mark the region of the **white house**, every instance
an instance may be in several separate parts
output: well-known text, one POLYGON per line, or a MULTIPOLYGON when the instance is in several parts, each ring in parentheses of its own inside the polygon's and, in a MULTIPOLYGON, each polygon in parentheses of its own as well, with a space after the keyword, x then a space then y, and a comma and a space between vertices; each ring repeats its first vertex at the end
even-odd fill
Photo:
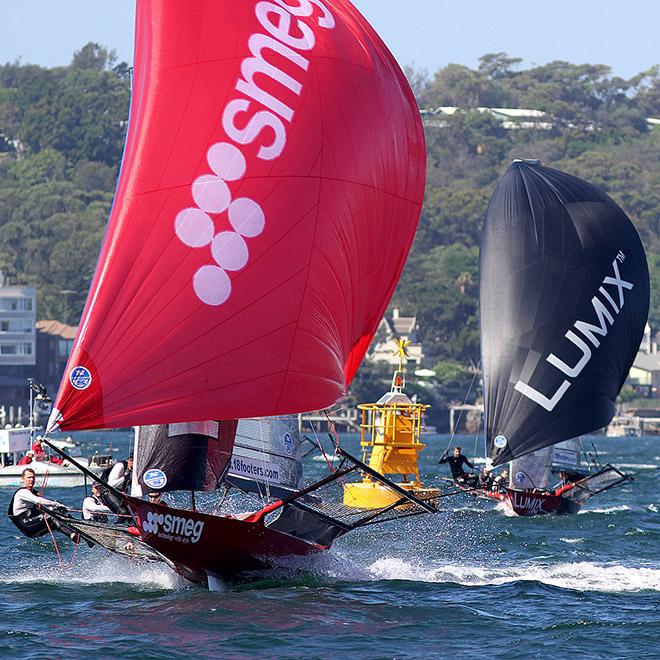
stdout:
POLYGON ((405 339, 411 343, 406 347, 409 355, 408 361, 411 369, 419 368, 423 355, 422 345, 417 340, 417 332, 418 328, 416 316, 406 317, 400 315, 399 310, 395 307, 391 318, 384 317, 381 321, 368 358, 371 362, 384 362, 394 367, 398 365, 398 358, 396 354, 398 349, 395 339, 405 339))

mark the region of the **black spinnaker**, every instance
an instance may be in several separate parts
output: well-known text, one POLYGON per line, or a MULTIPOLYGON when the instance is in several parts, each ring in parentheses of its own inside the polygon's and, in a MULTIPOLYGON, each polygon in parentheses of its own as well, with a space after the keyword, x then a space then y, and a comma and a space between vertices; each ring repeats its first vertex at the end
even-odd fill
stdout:
POLYGON ((631 221, 613 200, 588 182, 532 161, 514 161, 499 183, 490 202, 482 235, 480 265, 480 313, 485 402, 485 428, 487 454, 495 466, 533 451, 606 426, 615 413, 615 401, 629 371, 641 341, 649 307, 649 275, 645 254, 639 237, 631 221))

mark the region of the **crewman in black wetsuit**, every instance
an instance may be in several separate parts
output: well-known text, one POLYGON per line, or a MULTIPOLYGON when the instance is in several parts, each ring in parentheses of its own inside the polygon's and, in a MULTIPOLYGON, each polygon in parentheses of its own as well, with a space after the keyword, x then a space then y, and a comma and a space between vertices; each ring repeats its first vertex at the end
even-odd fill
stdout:
POLYGON ((30 468, 25 468, 22 473, 21 478, 23 486, 15 492, 10 502, 7 514, 12 521, 24 535, 33 538, 47 534, 50 530, 59 531, 76 540, 76 534, 69 528, 50 516, 39 507, 43 505, 56 508, 67 508, 59 502, 41 497, 34 492, 34 488, 36 476, 34 470, 30 468))
POLYGON ((453 456, 449 456, 447 450, 439 460, 439 464, 448 463, 450 467, 454 481, 458 483, 465 484, 468 478, 473 476, 463 470, 463 464, 474 470, 474 466, 470 462, 461 452, 461 446, 456 446, 453 451, 453 456))

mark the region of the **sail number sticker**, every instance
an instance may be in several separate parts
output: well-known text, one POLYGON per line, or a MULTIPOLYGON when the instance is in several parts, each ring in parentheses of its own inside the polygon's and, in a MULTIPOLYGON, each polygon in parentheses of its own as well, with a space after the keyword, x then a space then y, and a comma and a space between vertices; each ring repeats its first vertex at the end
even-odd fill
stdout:
POLYGON ((82 390, 86 389, 91 385, 92 379, 91 372, 86 367, 80 366, 76 366, 70 371, 69 378, 71 384, 75 389, 82 390))
POLYGON ((507 446, 508 442, 505 436, 501 435, 499 435, 495 437, 494 442, 495 447, 501 449, 507 446))
POLYGON ((165 473, 159 469, 153 468, 146 471, 143 476, 143 480, 146 485, 151 488, 157 489, 161 489, 166 485, 167 481, 167 477, 165 473))

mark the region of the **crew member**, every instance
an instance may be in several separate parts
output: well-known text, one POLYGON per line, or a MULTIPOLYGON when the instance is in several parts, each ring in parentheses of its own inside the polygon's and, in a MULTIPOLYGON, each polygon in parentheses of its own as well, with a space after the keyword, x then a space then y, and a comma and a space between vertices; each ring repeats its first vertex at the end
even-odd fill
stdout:
POLYGON ((568 491, 572 489, 576 486, 576 481, 575 476, 578 476, 578 481, 581 475, 574 475, 563 470, 559 472, 560 481, 555 488, 554 495, 559 496, 568 491))
POLYGON ((32 446, 32 450, 34 453, 34 460, 41 461, 48 461, 54 464, 59 464, 63 463, 63 459, 61 457, 54 455, 47 456, 46 451, 42 443, 42 436, 37 436, 32 446))
POLYGON ((33 462, 34 453, 32 450, 28 450, 22 458, 18 461, 17 465, 27 465, 33 462))
POLYGON ((34 492, 34 487, 36 478, 35 471, 30 468, 25 468, 21 474, 22 487, 15 492, 10 501, 7 514, 12 521, 25 536, 32 538, 42 536, 48 533, 50 528, 66 534, 75 540, 77 535, 71 530, 40 509, 40 505, 52 507, 66 508, 63 504, 40 496, 34 492))
POLYGON ((119 461, 113 466, 108 475, 107 480, 108 485, 122 492, 128 492, 131 483, 133 464, 133 456, 132 454, 125 460, 119 461))
POLYGON ((454 448, 452 456, 448 456, 448 452, 446 450, 439 461, 440 464, 449 463, 454 481, 461 483, 465 482, 467 478, 471 475, 463 470, 463 464, 474 470, 474 466, 470 462, 461 452, 461 447, 458 446, 454 448))
POLYGON ((102 499, 103 489, 100 483, 93 483, 91 491, 91 496, 85 497, 82 504, 82 516, 84 520, 88 520, 96 522, 107 522, 107 516, 113 513, 109 507, 104 504, 102 499))
POLYGON ((486 466, 484 466, 481 473, 479 477, 479 487, 489 491, 492 487, 494 480, 492 469, 490 469, 486 466))
POLYGON ((159 504, 164 506, 168 506, 168 504, 162 497, 162 493, 159 491, 150 491, 148 494, 148 500, 150 504, 159 504))
MULTIPOLYGON (((132 479, 133 459, 132 453, 126 460, 119 461, 112 466, 107 475, 102 474, 101 481, 105 480, 109 486, 120 492, 125 493, 129 491, 132 479)), ((130 511, 121 496, 116 493, 109 490, 104 490, 101 497, 104 504, 108 506, 111 511, 122 517, 126 517, 130 516, 130 511)))
POLYGON ((505 468, 493 481, 493 485, 492 487, 493 491, 498 492, 506 488, 507 484, 508 476, 508 470, 505 468))

